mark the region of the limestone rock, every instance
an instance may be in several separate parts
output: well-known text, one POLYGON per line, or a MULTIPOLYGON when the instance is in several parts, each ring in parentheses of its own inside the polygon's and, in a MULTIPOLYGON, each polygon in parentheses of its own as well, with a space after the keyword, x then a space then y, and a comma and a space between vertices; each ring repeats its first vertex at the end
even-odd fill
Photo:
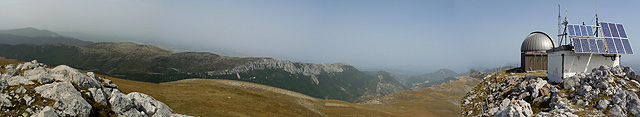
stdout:
POLYGON ((14 76, 8 79, 7 80, 8 85, 10 86, 14 86, 22 84, 27 85, 35 84, 33 82, 22 76, 14 76))
POLYGON ((5 70, 5 74, 10 75, 8 76, 13 76, 17 75, 17 71, 12 64, 8 64, 10 65, 7 65, 4 67, 6 71, 5 70))
POLYGON ((26 79, 32 80, 36 80, 41 84, 46 84, 54 81, 53 77, 49 75, 48 70, 48 68, 38 67, 33 69, 27 70, 24 72, 24 76, 28 78, 26 79))
POLYGON ((100 103, 104 105, 109 105, 107 104, 108 102, 108 97, 103 91, 103 90, 96 88, 89 88, 88 90, 90 91, 91 95, 92 96, 94 101, 100 103))
POLYGON ((35 88, 36 92, 42 95, 42 97, 49 98, 56 100, 55 104, 52 106, 57 109, 58 109, 57 113, 64 116, 89 116, 92 106, 87 102, 85 100, 72 84, 67 82, 55 82, 55 83, 43 85, 35 88))
POLYGON ((598 103, 597 108, 602 109, 607 109, 608 105, 610 102, 607 100, 600 100, 598 103))
POLYGON ((580 84, 580 79, 576 76, 570 76, 572 77, 565 78, 563 82, 564 88, 567 89, 573 88, 580 85, 579 82, 580 84))
POLYGON ((171 109, 165 104, 161 102, 156 100, 152 97, 138 92, 134 92, 127 94, 127 97, 131 98, 134 102, 138 110, 143 111, 150 116, 170 116, 173 110, 171 109))
POLYGON ((126 112, 130 109, 135 107, 132 100, 127 97, 123 94, 121 92, 113 91, 110 98, 109 102, 111 105, 111 110, 118 114, 122 114, 126 112))
POLYGON ((18 89, 17 88, 15 92, 18 93, 25 93, 27 90, 22 86, 21 85, 18 89))
POLYGON ((139 111, 135 109, 129 109, 129 111, 125 112, 121 115, 117 115, 120 117, 145 117, 147 116, 143 114, 139 111))
POLYGON ((10 99, 12 98, 8 95, 3 93, 0 93, 0 107, 11 107, 13 106, 10 99))
POLYGON ((55 111, 55 109, 49 106, 46 106, 45 108, 36 114, 35 114, 30 117, 58 117, 58 115, 55 111))
POLYGON ((31 105, 31 103, 32 103, 36 100, 33 100, 33 98, 27 95, 24 95, 22 99, 25 101, 27 105, 31 105))
POLYGON ((618 117, 622 116, 626 116, 626 112, 625 114, 624 112, 620 106, 616 105, 615 105, 609 110, 609 114, 610 113, 614 116, 618 116, 618 117))
POLYGON ((81 87, 86 88, 102 88, 102 86, 100 82, 95 79, 91 78, 85 74, 65 65, 60 65, 50 70, 50 73, 52 77, 56 80, 65 81, 69 81, 74 83, 81 87))
POLYGON ((8 87, 9 85, 6 79, 2 77, 1 76, 3 75, 0 75, 0 90, 1 92, 3 88, 4 89, 8 87))
POLYGON ((499 117, 528 117, 533 116, 533 112, 531 109, 531 108, 530 104, 523 100, 517 100, 511 101, 508 99, 506 99, 502 101, 502 103, 499 108, 498 113, 494 116, 499 117))

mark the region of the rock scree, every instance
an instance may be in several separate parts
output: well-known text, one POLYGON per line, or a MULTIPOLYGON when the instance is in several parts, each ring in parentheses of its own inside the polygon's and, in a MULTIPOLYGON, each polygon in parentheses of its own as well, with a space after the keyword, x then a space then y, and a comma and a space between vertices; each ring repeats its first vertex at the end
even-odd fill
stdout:
POLYGON ((602 66, 598 68, 592 69, 591 73, 578 73, 574 76, 565 78, 562 83, 556 84, 550 84, 545 80, 536 76, 499 72, 484 78, 483 82, 476 87, 465 96, 462 101, 462 116, 486 116, 509 117, 532 117, 530 116, 543 117, 555 116, 562 117, 595 116, 640 116, 640 100, 638 96, 640 89, 639 77, 631 68, 622 66, 609 67, 607 66, 602 66))

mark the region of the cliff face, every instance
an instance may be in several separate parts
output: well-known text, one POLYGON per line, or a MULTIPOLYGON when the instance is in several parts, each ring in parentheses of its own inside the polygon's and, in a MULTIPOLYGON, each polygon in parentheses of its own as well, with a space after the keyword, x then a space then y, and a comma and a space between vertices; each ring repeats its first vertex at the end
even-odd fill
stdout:
POLYGON ((345 63, 335 63, 331 64, 325 63, 320 64, 300 63, 293 62, 284 60, 268 59, 263 59, 247 63, 243 65, 238 66, 228 70, 209 71, 208 74, 213 76, 218 75, 226 75, 239 73, 243 73, 249 71, 257 70, 274 69, 282 69, 287 72, 293 74, 301 74, 310 77, 314 84, 318 85, 320 82, 318 79, 317 75, 324 74, 330 74, 343 72, 345 67, 350 66, 345 63))
POLYGON ((563 83, 557 84, 548 84, 547 81, 537 76, 546 76, 546 74, 508 73, 501 72, 493 74, 484 78, 483 82, 466 95, 463 101, 463 108, 462 115, 465 116, 640 116, 640 100, 638 96, 640 89, 639 76, 629 67, 618 66, 614 67, 602 66, 599 68, 593 69, 591 73, 579 73, 574 76, 570 77, 564 79, 563 83))
POLYGON ((63 65, 52 68, 47 68, 47 66, 34 60, 34 61, 15 65, 15 64, 4 65, 0 71, 5 71, 0 76, 0 106, 1 116, 31 116, 45 117, 60 116, 183 116, 185 115, 171 114, 173 110, 163 103, 156 100, 152 97, 142 93, 134 92, 127 94, 122 93, 116 84, 112 83, 110 80, 97 77, 93 72, 83 73, 73 68, 63 65))

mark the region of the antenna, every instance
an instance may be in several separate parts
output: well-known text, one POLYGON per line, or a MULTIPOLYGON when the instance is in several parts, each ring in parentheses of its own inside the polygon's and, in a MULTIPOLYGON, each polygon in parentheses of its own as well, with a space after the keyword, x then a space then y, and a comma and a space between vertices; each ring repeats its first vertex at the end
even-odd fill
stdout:
MULTIPOLYGON (((567 19, 568 15, 568 12, 566 11, 568 11, 566 7, 565 9, 565 18, 563 23, 565 27, 565 33, 566 31, 567 26, 568 22, 567 19)), ((568 38, 563 38, 566 40, 567 40, 567 39, 568 38)), ((573 42, 568 42, 571 44, 573 42)), ((570 39, 568 39, 570 41, 572 40, 570 39)), ((566 37, 566 35, 564 36, 566 37)), ((566 43, 566 41, 564 42, 566 43)))
POLYGON ((557 39, 562 40, 561 38, 563 34, 562 31, 561 17, 561 13, 560 4, 558 4, 558 25, 557 23, 558 27, 558 35, 557 39))

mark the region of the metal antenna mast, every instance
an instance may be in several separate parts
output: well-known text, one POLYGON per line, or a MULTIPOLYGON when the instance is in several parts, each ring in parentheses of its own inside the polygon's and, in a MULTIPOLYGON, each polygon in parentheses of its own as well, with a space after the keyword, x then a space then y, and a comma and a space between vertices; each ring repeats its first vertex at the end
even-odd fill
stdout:
POLYGON ((558 27, 558 33, 557 33, 558 35, 557 39, 560 41, 560 45, 562 45, 562 37, 564 34, 562 29, 561 18, 561 13, 560 4, 558 4, 558 25, 557 23, 558 27))

